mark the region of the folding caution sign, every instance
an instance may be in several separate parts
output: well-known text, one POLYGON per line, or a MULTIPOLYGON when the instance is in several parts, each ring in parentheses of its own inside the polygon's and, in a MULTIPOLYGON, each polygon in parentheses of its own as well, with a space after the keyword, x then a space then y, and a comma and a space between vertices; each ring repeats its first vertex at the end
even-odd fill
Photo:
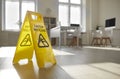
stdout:
POLYGON ((20 35, 16 49, 15 55, 13 61, 13 63, 17 63, 18 61, 22 59, 26 59, 31 60, 33 55, 33 51, 35 50, 36 60, 37 58, 37 63, 39 67, 39 68, 43 68, 49 66, 50 66, 56 63, 56 60, 53 52, 52 47, 50 43, 50 41, 47 34, 46 27, 45 27, 42 15, 39 15, 41 14, 35 12, 27 11, 25 19, 21 30, 20 35))
POLYGON ((33 45, 32 36, 30 28, 30 24, 29 19, 27 14, 24 21, 24 22, 22 26, 20 34, 17 45, 14 58, 13 61, 13 63, 17 63, 20 59, 25 59, 28 58, 26 59, 31 60, 33 55, 34 46, 33 45))

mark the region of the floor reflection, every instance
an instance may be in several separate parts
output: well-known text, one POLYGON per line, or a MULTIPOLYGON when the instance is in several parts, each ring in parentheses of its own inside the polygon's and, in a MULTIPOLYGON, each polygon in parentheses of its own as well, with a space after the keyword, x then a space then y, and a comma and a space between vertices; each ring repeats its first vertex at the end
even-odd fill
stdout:
POLYGON ((21 65, 19 63, 14 65, 15 68, 20 77, 20 79, 37 79, 35 75, 33 64, 32 60, 31 62, 30 60, 27 64, 21 65))
POLYGON ((39 69, 38 75, 38 79, 74 79, 69 75, 67 75, 69 74, 65 72, 61 67, 56 64, 57 65, 55 65, 50 68, 44 69, 46 68, 42 69, 39 69))

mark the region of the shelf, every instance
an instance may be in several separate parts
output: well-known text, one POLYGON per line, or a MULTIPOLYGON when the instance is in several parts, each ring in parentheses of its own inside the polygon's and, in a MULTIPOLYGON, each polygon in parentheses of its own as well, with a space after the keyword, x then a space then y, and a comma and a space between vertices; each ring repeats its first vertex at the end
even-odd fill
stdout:
POLYGON ((56 18, 54 17, 43 17, 45 26, 46 26, 46 29, 48 33, 49 38, 50 36, 50 29, 56 27, 56 18))

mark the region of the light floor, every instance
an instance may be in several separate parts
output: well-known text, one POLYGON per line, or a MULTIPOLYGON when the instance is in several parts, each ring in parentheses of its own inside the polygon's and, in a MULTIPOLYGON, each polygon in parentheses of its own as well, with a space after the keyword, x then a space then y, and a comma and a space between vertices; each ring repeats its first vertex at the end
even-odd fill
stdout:
POLYGON ((33 57, 33 59, 31 62, 25 63, 25 61, 21 61, 21 64, 17 64, 13 65, 12 62, 13 57, 14 55, 15 47, 1 47, 0 50, 0 79, 120 79, 120 51, 118 47, 118 50, 111 50, 99 49, 89 47, 77 48, 68 47, 56 48, 53 49, 57 60, 57 64, 50 68, 46 69, 39 69, 36 63, 35 57, 33 57))

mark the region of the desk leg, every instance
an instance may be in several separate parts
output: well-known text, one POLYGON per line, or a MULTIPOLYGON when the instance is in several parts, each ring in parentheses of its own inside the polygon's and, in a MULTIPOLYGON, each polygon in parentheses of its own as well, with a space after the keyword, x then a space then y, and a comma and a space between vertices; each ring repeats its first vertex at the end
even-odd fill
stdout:
POLYGON ((67 43, 67 29, 64 34, 64 38, 63 36, 64 40, 64 44, 66 47, 67 43))

